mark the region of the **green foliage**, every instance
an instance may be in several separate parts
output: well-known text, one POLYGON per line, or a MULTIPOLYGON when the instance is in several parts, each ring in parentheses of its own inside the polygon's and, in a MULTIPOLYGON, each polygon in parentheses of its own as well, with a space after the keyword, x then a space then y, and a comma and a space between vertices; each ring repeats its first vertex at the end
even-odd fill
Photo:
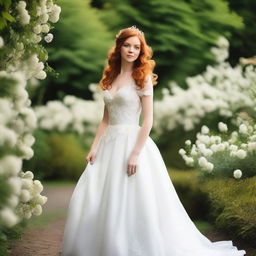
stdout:
POLYGON ((251 57, 255 55, 255 42, 251 39, 256 37, 256 32, 255 28, 256 18, 255 12, 256 8, 256 0, 235 0, 237 1, 228 0, 230 8, 237 13, 242 17, 244 22, 244 26, 242 30, 237 30, 231 29, 232 34, 230 50, 230 61, 232 64, 237 63, 240 57, 251 57))
POLYGON ((86 158, 85 152, 81 147, 77 138, 73 134, 61 135, 56 133, 51 135, 48 139, 49 146, 52 148, 52 154, 48 162, 49 166, 49 172, 52 173, 52 178, 71 179, 77 179, 81 174, 86 163, 86 158))
POLYGON ((35 132, 36 141, 33 147, 34 153, 34 157, 24 163, 24 170, 33 170, 34 173, 37 179, 61 179, 68 180, 70 179, 77 180, 81 174, 84 169, 86 162, 86 152, 85 147, 80 141, 81 138, 74 134, 61 134, 56 132, 48 133, 40 131, 35 132))
POLYGON ((0 31, 6 27, 9 21, 10 22, 14 22, 15 20, 15 19, 8 11, 11 5, 12 1, 10 0, 0 0, 0 31))
POLYGON ((256 221, 255 217, 256 201, 256 177, 249 178, 237 181, 233 179, 221 179, 217 178, 211 179, 200 179, 196 170, 190 171, 172 170, 172 168, 169 172, 176 191, 189 215, 194 219, 203 218, 215 223, 218 228, 231 235, 235 238, 241 239, 247 242, 254 242, 256 237, 256 221))
POLYGON ((27 222, 28 221, 24 220, 23 221, 11 228, 4 227, 0 226, 0 255, 4 255, 2 256, 8 255, 11 253, 10 248, 11 243, 16 242, 14 241, 21 238, 21 237, 24 233, 25 227, 27 226, 27 222))
POLYGON ((229 39, 230 35, 229 31, 232 27, 234 29, 239 29, 243 27, 242 19, 236 14, 230 11, 226 1, 222 0, 210 1, 212 0, 196 1, 183 1, 175 0, 169 1, 161 0, 139 1, 132 0, 123 2, 109 1, 104 1, 102 18, 105 23, 109 25, 110 29, 116 33, 122 28, 134 25, 138 26, 145 34, 148 42, 155 52, 153 57, 157 63, 156 73, 159 75, 159 82, 166 82, 170 79, 182 83, 185 77, 196 74, 204 68, 205 64, 210 62, 214 59, 209 50, 211 46, 215 45, 215 42, 219 35, 223 35, 229 39), (109 23, 110 17, 113 17, 109 23))
POLYGON ((0 209, 4 206, 6 205, 7 201, 11 194, 12 194, 9 186, 6 182, 6 178, 2 176, 0 176, 0 209))
POLYGON ((232 234, 237 237, 244 239, 249 242, 249 241, 254 242, 256 238, 256 220, 255 216, 256 202, 256 177, 253 177, 238 181, 233 179, 210 179, 205 182, 201 185, 202 190, 207 194, 211 202, 211 209, 210 213, 215 220, 216 225, 223 230, 228 233, 232 234))
POLYGON ((50 158, 52 153, 52 149, 48 143, 47 138, 48 140, 49 134, 46 133, 40 130, 36 130, 33 134, 35 138, 35 142, 32 147, 34 154, 33 158, 32 158, 28 160, 24 160, 23 166, 23 170, 32 170, 35 175, 36 179, 40 180, 51 175, 48 170, 48 161, 50 158))
POLYGON ((179 197, 186 210, 189 214, 189 216, 193 219, 207 220, 208 216, 209 204, 205 193, 200 190, 199 182, 197 178, 197 172, 194 170, 187 171, 175 170, 171 169, 169 172, 172 181, 179 197))
POLYGON ((104 61, 107 56, 107 51, 111 45, 111 40, 109 34, 104 24, 99 20, 99 12, 89 6, 88 1, 80 0, 71 1, 67 0, 62 0, 58 2, 62 9, 60 21, 54 25, 54 40, 50 44, 45 46, 51 58, 49 62, 51 66, 55 67, 60 75, 56 78, 48 77, 44 80, 42 85, 33 97, 36 102, 41 104, 49 100, 56 99, 62 99, 65 94, 72 94, 81 97, 91 96, 88 87, 90 83, 99 81, 101 77, 101 73, 105 64, 104 61))
POLYGON ((155 138, 154 140, 157 141, 157 144, 160 150, 165 162, 168 167, 172 168, 183 169, 189 169, 191 168, 187 166, 182 158, 178 152, 180 148, 184 146, 185 141, 188 139, 195 140, 196 136, 196 130, 198 129, 192 130, 194 131, 185 132, 181 129, 174 129, 172 132, 166 131, 160 136, 153 132, 151 136, 155 138))
MULTIPOLYGON (((194 144, 185 145, 183 151, 185 148, 184 154, 179 151, 179 152, 183 157, 188 166, 191 166, 198 169, 200 177, 232 177, 239 178, 234 175, 234 171, 238 169, 241 173, 242 178, 254 177, 256 174, 256 161, 255 163, 256 151, 255 147, 256 145, 256 126, 254 126, 255 121, 243 121, 240 125, 236 125, 236 129, 233 130, 233 127, 226 127, 226 131, 221 131, 221 129, 217 132, 210 131, 207 126, 203 126, 200 133, 197 134, 197 139, 194 144), (192 162, 189 162, 188 159, 192 159, 192 162), (206 166, 210 163, 210 167, 206 166)), ((226 125, 223 122, 222 125, 226 125)))

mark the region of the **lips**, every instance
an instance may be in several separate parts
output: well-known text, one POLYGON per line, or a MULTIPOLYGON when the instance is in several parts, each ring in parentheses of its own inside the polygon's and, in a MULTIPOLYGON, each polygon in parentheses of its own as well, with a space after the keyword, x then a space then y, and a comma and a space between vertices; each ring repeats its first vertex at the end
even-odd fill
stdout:
POLYGON ((127 55, 127 57, 135 57, 132 55, 127 55))

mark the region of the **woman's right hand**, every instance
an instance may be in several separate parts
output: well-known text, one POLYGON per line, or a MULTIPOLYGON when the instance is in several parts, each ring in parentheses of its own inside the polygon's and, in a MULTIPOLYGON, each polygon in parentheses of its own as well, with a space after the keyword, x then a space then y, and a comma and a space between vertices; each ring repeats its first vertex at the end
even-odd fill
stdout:
POLYGON ((90 151, 86 157, 87 162, 90 162, 90 164, 93 164, 95 160, 96 156, 96 150, 90 150, 90 151))

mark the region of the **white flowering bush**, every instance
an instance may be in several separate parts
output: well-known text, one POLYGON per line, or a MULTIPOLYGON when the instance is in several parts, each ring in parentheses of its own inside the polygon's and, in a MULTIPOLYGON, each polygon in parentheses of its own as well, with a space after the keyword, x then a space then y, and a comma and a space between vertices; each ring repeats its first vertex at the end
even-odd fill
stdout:
MULTIPOLYGON (((1 16, 5 18, 0 20, 0 45, 2 53, 0 56, 0 69, 10 71, 24 71, 27 79, 34 77, 38 79, 46 79, 46 73, 44 69, 44 62, 46 62, 48 58, 47 50, 38 43, 46 42, 49 43, 53 40, 53 35, 49 32, 51 28, 51 23, 56 23, 59 19, 61 8, 51 0, 14 1, 8 1, 1 3, 0 10, 1 16), (25 62, 21 62, 21 60, 26 60, 25 62)), ((52 71, 52 69, 47 65, 47 71, 52 71)))
POLYGON ((218 128, 220 133, 216 133, 210 132, 210 129, 206 126, 202 126, 201 132, 197 133, 197 139, 193 145, 189 139, 185 143, 185 149, 180 148, 179 153, 182 157, 188 166, 192 166, 197 168, 203 176, 209 176, 232 177, 239 179, 242 177, 251 177, 256 175, 256 124, 245 121, 238 120, 238 125, 237 129, 229 132, 226 124, 222 122, 218 122, 218 128))
POLYGON ((26 172, 22 172, 20 173, 21 181, 21 190, 19 200, 20 198, 20 203, 17 208, 17 212, 20 217, 28 219, 33 215, 31 214, 38 215, 36 216, 41 215, 42 211, 42 205, 44 205, 47 201, 47 197, 40 194, 43 190, 43 186, 39 180, 33 180, 34 176, 32 172, 28 171, 26 172))
POLYGON ((100 95, 100 91, 97 84, 90 84, 89 88, 93 93, 93 100, 84 100, 71 95, 66 95, 62 101, 55 100, 51 101, 48 101, 46 105, 38 106, 34 108, 38 121, 38 127, 43 130, 49 131, 68 132, 75 132, 79 134, 84 134, 85 132, 94 133, 95 129, 99 122, 102 117, 102 113, 103 103, 102 98, 100 95))
POLYGON ((8 187, 9 197, 5 198, 5 202, 4 205, 1 205, 0 214, 0 224, 8 227, 12 227, 20 221, 25 218, 27 219, 31 218, 32 214, 36 215, 40 215, 42 212, 42 205, 47 202, 47 197, 40 194, 43 190, 43 186, 39 180, 33 180, 34 176, 32 171, 20 172, 20 166, 21 162, 19 158, 10 155, 1 159, 1 172, 5 171, 4 180, 2 175, 1 179, 3 184, 3 181, 7 184, 6 189, 8 187))
POLYGON ((51 0, 34 0, 30 1, 1 1, 0 6, 0 100, 0 209, 0 245, 2 245, 3 239, 7 240, 4 227, 11 228, 24 219, 28 219, 33 215, 40 215, 42 211, 42 206, 48 199, 40 194, 44 188, 39 180, 35 180, 32 171, 22 171, 22 164, 24 159, 28 160, 32 158, 34 154, 32 146, 36 140, 32 134, 37 127, 37 119, 34 111, 31 107, 31 102, 26 87, 29 82, 35 81, 46 78, 46 70, 51 71, 49 66, 45 68, 45 63, 48 57, 47 52, 40 43, 43 37, 46 42, 50 42, 53 38, 52 34, 48 33, 51 28, 51 24, 58 21, 61 8, 51 0))
POLYGON ((217 64, 213 66, 208 65, 204 73, 186 79, 187 89, 181 89, 176 82, 170 82, 169 88, 162 89, 163 98, 154 102, 154 108, 156 113, 154 123, 155 130, 160 135, 165 131, 172 131, 177 128, 182 129, 187 132, 195 129, 203 123, 206 124, 208 120, 212 123, 221 120, 229 120, 233 123, 235 114, 242 110, 247 111, 255 116, 256 112, 255 94, 253 92, 256 88, 256 75, 255 68, 251 65, 244 67, 239 64, 234 67, 224 60, 228 57, 229 42, 223 36, 218 40, 217 46, 211 49, 212 53, 216 56, 216 60, 217 64))

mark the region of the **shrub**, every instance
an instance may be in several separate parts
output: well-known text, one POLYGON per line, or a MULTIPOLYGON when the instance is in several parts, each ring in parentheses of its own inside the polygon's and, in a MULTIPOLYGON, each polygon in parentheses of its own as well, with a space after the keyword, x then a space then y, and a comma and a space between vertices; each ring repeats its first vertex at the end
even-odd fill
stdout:
POLYGON ((205 219, 213 223, 215 223, 216 227, 231 235, 235 238, 246 240, 246 243, 254 243, 256 236, 256 220, 255 216, 256 202, 256 177, 238 180, 230 179, 221 179, 217 178, 207 179, 199 179, 198 171, 182 171, 170 170, 170 175, 178 195, 190 217, 193 219, 205 219))
POLYGON ((206 220, 208 217, 209 203, 207 200, 207 196, 204 192, 200 190, 200 186, 197 177, 197 172, 194 170, 186 171, 174 170, 170 170, 170 176, 179 197, 186 210, 191 218, 192 219, 202 219, 206 220))
POLYGON ((202 126, 201 132, 197 134, 197 139, 194 145, 190 140, 185 141, 185 150, 180 148, 179 152, 185 161, 187 165, 195 167, 200 171, 200 175, 205 176, 233 177, 238 179, 242 177, 253 177, 256 173, 256 164, 255 160, 256 152, 256 125, 252 123, 252 125, 248 122, 242 121, 233 133, 228 133, 228 128, 226 124, 219 122, 218 125, 221 133, 213 134, 206 125, 202 126))
POLYGON ((81 142, 81 137, 72 133, 60 134, 62 133, 54 132, 49 133, 41 131, 37 131, 36 135, 37 139, 34 145, 34 150, 35 154, 34 158, 29 161, 26 161, 26 167, 32 169, 32 167, 35 171, 36 176, 46 180, 53 179, 71 179, 76 180, 81 174, 86 163, 86 152, 88 147, 85 143, 81 142))
POLYGON ((213 217, 218 228, 220 228, 226 232, 231 234, 237 237, 253 242, 256 238, 256 220, 255 216, 256 202, 256 177, 253 177, 237 181, 233 179, 211 179, 201 185, 202 191, 207 194, 211 202, 211 217, 213 217))

